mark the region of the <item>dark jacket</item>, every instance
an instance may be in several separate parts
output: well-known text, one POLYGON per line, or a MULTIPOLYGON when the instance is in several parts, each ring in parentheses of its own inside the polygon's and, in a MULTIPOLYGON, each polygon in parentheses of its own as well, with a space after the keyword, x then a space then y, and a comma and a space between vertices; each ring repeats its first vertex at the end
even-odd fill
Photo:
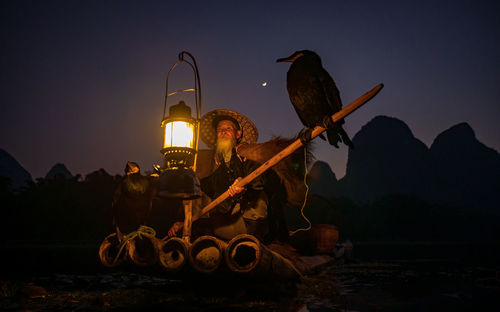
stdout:
MULTIPOLYGON (((201 180, 201 188, 203 192, 209 196, 212 200, 215 199, 228 190, 229 186, 231 186, 238 177, 245 177, 260 166, 258 163, 241 157, 233 150, 233 154, 229 163, 222 162, 211 175, 201 180)), ((245 186, 246 190, 238 198, 229 198, 213 209, 210 215, 230 214, 236 203, 240 203, 245 206, 251 203, 256 198, 261 197, 264 192, 264 188, 265 180, 263 175, 261 175, 245 186)))
MULTIPOLYGON (((210 218, 215 235, 225 239, 230 239, 238 234, 245 233, 254 235, 262 239, 268 232, 267 218, 268 216, 268 197, 264 190, 265 180, 265 176, 261 175, 245 186, 246 190, 242 192, 239 196, 232 198, 228 198, 210 212, 210 218)), ((204 193, 213 200, 217 198, 231 186, 238 177, 245 177, 260 166, 259 163, 240 157, 233 148, 233 153, 229 163, 221 162, 212 174, 201 180, 201 188, 204 193)))

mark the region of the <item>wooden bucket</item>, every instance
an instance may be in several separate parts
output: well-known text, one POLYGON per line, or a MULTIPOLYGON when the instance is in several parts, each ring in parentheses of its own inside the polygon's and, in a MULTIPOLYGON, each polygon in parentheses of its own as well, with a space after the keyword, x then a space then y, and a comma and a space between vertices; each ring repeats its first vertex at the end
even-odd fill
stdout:
POLYGON ((313 252, 318 253, 332 253, 338 241, 339 233, 337 227, 333 225, 327 224, 315 224, 311 226, 310 235, 310 242, 313 252))
POLYGON ((227 243, 212 236, 205 235, 200 237, 194 241, 189 250, 189 260, 193 267, 198 271, 204 273, 211 273, 217 270, 222 262, 224 253, 227 243))
POLYGON ((119 258, 116 259, 120 247, 120 243, 117 237, 116 233, 112 233, 105 238, 101 244, 99 250, 99 257, 103 265, 107 267, 114 267, 122 263, 127 260, 127 255, 128 243, 124 246, 120 254, 119 258))
POLYGON ((271 250, 264 245, 254 236, 247 234, 240 234, 233 238, 227 245, 225 252, 225 257, 226 263, 230 270, 240 273, 253 274, 273 275, 285 278, 299 278, 301 274, 290 260, 271 250))
POLYGON ((180 238, 176 237, 172 237, 166 241, 158 241, 158 261, 161 267, 165 270, 169 272, 174 272, 178 271, 183 268, 188 258, 189 245, 186 241, 180 238))
POLYGON ((138 235, 128 241, 128 255, 131 260, 137 265, 143 267, 152 265, 156 263, 158 256, 158 246, 157 239, 154 235, 146 233, 141 233, 141 237, 138 235))

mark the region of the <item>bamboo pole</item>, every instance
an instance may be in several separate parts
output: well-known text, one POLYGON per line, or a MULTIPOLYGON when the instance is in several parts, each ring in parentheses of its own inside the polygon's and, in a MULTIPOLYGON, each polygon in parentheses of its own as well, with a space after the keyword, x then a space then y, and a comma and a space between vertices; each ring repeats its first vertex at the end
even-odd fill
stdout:
POLYGON ((186 241, 187 244, 190 244, 191 231, 192 223, 192 200, 183 200, 184 212, 184 216, 185 216, 184 220, 183 231, 182 239, 186 241))
POLYGON ((298 270, 292 262, 278 253, 273 251, 260 242, 255 236, 247 234, 241 234, 234 237, 227 245, 225 252, 225 260, 227 265, 231 271, 239 273, 267 275, 272 275, 290 279, 297 279, 302 277, 302 273, 298 270))
POLYGON ((122 263, 128 259, 128 243, 122 246, 121 245, 116 233, 112 233, 105 238, 101 244, 99 250, 99 256, 101 261, 104 266, 109 267, 114 267, 122 263))
MULTIPOLYGON (((287 147, 267 161, 258 168, 237 183, 236 186, 243 187, 252 181, 277 163, 291 154, 304 145, 299 138, 287 147)), ((378 92, 383 88, 383 84, 380 84, 375 87, 333 115, 331 117, 334 122, 337 122, 350 114, 377 95, 378 92)), ((220 204, 229 197, 229 191, 226 191, 202 209, 198 215, 193 216, 192 221, 194 222, 200 217, 207 213, 215 207, 220 204)), ((327 129, 317 125, 312 132, 311 139, 316 137, 327 129)))
POLYGON ((156 263, 158 256, 158 239, 152 234, 144 233, 137 234, 128 241, 128 256, 136 265, 144 267, 146 266, 150 266, 156 263))

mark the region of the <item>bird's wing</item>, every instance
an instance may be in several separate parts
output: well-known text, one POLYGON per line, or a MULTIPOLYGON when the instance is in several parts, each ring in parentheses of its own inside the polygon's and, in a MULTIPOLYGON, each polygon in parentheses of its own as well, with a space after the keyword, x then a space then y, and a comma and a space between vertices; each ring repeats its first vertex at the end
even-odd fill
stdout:
POLYGON ((327 102, 325 92, 320 79, 317 75, 308 75, 308 77, 302 79, 301 84, 289 89, 289 93, 290 99, 295 109, 300 120, 305 126, 313 128, 319 123, 324 116, 333 113, 332 110, 327 102))
POLYGON ((311 121, 309 117, 308 112, 301 103, 307 102, 307 98, 306 100, 307 95, 304 95, 299 93, 295 96, 290 96, 290 99, 296 112, 296 113, 300 120, 303 125, 307 127, 314 127, 314 121, 311 121))
POLYGON ((290 82, 287 85, 288 92, 290 100, 302 124, 306 126, 310 126, 310 121, 306 118, 305 117, 305 111, 304 107, 308 100, 307 97, 307 93, 303 92, 302 88, 293 86, 290 82))
POLYGON ((326 98, 329 105, 333 111, 332 114, 341 110, 342 108, 342 104, 339 92, 335 83, 332 77, 325 70, 319 77, 320 83, 322 87, 325 94, 325 98, 326 98))

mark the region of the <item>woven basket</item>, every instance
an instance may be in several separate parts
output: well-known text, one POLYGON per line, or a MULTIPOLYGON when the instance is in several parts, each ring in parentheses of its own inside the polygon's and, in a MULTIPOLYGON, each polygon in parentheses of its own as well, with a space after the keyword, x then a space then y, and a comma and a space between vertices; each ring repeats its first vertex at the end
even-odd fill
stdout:
POLYGON ((332 253, 338 241, 339 233, 337 227, 333 225, 327 224, 316 224, 312 226, 310 232, 310 240, 312 249, 316 253, 332 253))

